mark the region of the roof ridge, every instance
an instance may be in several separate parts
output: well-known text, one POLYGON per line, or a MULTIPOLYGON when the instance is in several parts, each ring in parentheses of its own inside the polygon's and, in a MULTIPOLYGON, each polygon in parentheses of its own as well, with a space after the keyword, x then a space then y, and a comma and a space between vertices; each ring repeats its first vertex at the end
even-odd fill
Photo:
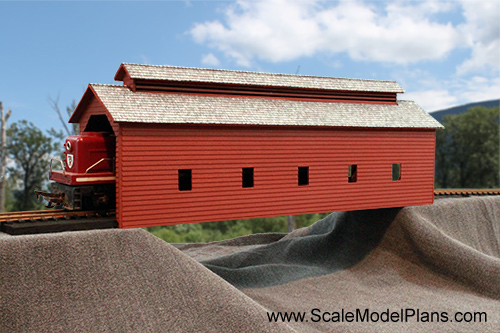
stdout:
POLYGON ((182 66, 166 65, 151 65, 147 64, 127 63, 122 63, 122 65, 128 65, 148 67, 165 68, 170 68, 192 70, 203 70, 217 72, 247 73, 250 74, 258 74, 278 76, 291 77, 317 78, 322 79, 342 80, 351 81, 379 82, 398 83, 394 80, 379 80, 373 79, 353 78, 337 77, 325 76, 313 75, 295 74, 281 73, 263 72, 251 71, 239 70, 217 69, 213 68, 193 67, 182 66))
POLYGON ((110 84, 94 83, 89 83, 89 85, 94 86, 100 86, 117 87, 124 87, 128 89, 125 85, 121 84, 110 84))

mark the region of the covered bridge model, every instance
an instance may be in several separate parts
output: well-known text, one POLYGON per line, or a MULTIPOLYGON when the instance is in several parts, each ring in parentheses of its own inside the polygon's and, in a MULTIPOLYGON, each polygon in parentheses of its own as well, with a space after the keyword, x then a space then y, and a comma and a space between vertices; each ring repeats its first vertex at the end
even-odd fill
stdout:
POLYGON ((149 65, 122 64, 114 77, 124 85, 90 84, 69 122, 79 123, 81 131, 107 131, 116 135, 116 209, 119 226, 123 228, 335 211, 369 209, 431 204, 433 199, 435 130, 442 126, 414 102, 397 100, 397 94, 404 91, 396 82, 262 73, 149 65))

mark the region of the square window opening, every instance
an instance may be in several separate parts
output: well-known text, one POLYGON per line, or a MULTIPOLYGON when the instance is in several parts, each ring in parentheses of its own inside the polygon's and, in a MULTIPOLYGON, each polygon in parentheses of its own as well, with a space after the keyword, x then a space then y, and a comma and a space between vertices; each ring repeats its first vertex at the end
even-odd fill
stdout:
POLYGON ((401 163, 394 163, 396 164, 392 164, 392 181, 397 181, 401 180, 401 163))
POLYGON ((190 169, 179 169, 178 172, 178 187, 179 191, 188 191, 192 190, 192 170, 190 169))
POLYGON ((301 186, 308 185, 309 183, 309 167, 305 166, 307 167, 298 167, 298 185, 301 186))
POLYGON ((254 187, 254 168, 242 168, 242 187, 245 188, 249 188, 254 187))
POLYGON ((348 181, 349 183, 353 183, 357 182, 357 165, 352 164, 354 165, 348 165, 348 181))

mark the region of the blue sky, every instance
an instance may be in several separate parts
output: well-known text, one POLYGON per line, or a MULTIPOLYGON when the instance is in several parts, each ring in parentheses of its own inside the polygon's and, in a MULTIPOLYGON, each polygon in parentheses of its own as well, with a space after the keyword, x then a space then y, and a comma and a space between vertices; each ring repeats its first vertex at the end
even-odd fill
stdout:
POLYGON ((394 80, 400 83, 407 92, 398 98, 414 100, 429 112, 465 103, 500 98, 500 1, 328 1, 256 0, 252 1, 92 1, 12 2, 0 1, 0 101, 14 112, 10 122, 26 118, 42 129, 63 128, 47 99, 59 97, 59 106, 63 109, 74 101, 79 101, 88 83, 115 83, 113 77, 121 62, 272 72, 339 77, 394 80))

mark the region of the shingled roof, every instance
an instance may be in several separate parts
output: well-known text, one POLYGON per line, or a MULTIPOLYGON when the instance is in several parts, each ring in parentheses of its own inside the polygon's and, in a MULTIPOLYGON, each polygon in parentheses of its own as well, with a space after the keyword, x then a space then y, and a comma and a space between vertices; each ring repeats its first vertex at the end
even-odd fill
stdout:
POLYGON ((252 86, 279 87, 348 91, 382 92, 399 93, 405 92, 398 83, 393 81, 388 81, 356 79, 324 77, 254 72, 196 68, 165 66, 130 64, 123 62, 115 76, 115 80, 122 81, 127 74, 133 80, 154 80, 176 82, 186 82, 209 83, 228 84, 252 86))
MULTIPOLYGON (((145 92, 134 92, 124 86, 95 84, 91 84, 87 93, 93 92, 103 104, 115 122, 187 124, 261 125, 316 126, 339 127, 419 128, 438 128, 442 127, 436 120, 415 103, 410 101, 399 101, 395 104, 347 103, 306 101, 282 99, 231 97, 213 96, 186 94, 168 94, 145 92)), ((71 121, 78 121, 72 117, 71 121)))

